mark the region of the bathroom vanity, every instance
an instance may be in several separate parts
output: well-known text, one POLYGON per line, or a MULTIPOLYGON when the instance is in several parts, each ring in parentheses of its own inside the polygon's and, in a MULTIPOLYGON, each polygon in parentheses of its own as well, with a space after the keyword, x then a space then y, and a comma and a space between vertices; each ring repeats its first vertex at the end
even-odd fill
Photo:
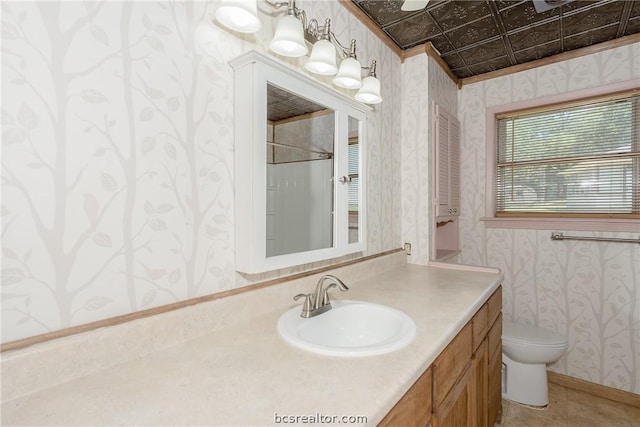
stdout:
POLYGON ((331 295, 335 299, 368 301, 397 308, 412 318, 417 326, 415 339, 402 349, 383 355, 354 358, 320 356, 289 345, 277 334, 276 325, 282 313, 300 304, 291 300, 295 294, 312 291, 323 272, 142 319, 3 353, 2 358, 2 424, 14 425, 274 425, 283 420, 311 420, 332 416, 360 417, 360 425, 424 425, 431 420, 432 426, 491 425, 500 407, 500 284, 503 276, 496 270, 441 264, 430 266, 407 265, 403 251, 330 270, 350 287, 348 292, 331 295))
POLYGON ((424 426, 430 423, 433 427, 446 426, 493 426, 501 417, 501 374, 502 290, 500 286, 456 336, 382 421, 378 426, 424 426))

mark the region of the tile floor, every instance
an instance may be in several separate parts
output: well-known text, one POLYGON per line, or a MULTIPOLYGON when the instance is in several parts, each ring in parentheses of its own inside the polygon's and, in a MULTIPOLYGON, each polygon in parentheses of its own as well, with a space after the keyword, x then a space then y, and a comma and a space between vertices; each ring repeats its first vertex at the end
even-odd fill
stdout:
POLYGON ((592 426, 597 427, 640 427, 640 408, 633 407, 609 400, 600 398, 580 391, 566 388, 553 384, 549 384, 549 407, 545 410, 538 410, 503 400, 503 409, 502 422, 495 427, 588 427, 592 426))

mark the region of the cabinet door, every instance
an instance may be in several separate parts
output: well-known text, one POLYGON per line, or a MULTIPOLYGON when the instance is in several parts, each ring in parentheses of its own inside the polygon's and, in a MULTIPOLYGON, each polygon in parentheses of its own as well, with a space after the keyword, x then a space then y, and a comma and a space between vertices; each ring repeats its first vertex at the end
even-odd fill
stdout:
POLYGON ((437 193, 437 216, 444 216, 448 215, 450 197, 449 190, 449 177, 450 173, 449 166, 449 116, 445 113, 441 113, 441 109, 437 107, 436 124, 436 157, 437 161, 436 165, 437 193))
POLYGON ((500 421, 502 412, 502 390, 501 386, 502 382, 502 353, 501 348, 502 320, 502 316, 499 314, 490 330, 488 336, 489 358, 488 363, 488 419, 489 425, 493 426, 495 422, 500 421))
POLYGON ((416 382, 411 388, 378 425, 378 427, 393 427, 397 426, 410 427, 424 427, 429 423, 431 415, 432 405, 432 372, 429 368, 416 382))
POLYGON ((434 427, 476 427, 473 415, 475 402, 474 401, 475 385, 473 368, 470 363, 467 368, 456 383, 442 403, 434 410, 432 425, 434 427))
POLYGON ((469 322, 437 358, 433 365, 434 373, 433 398, 434 402, 433 427, 447 426, 456 427, 474 427, 474 417, 475 403, 474 399, 475 389, 475 377, 472 358, 472 322, 469 322))
POLYGON ((488 426, 488 368, 488 349, 487 338, 480 345, 472 358, 474 379, 474 391, 472 403, 473 412, 471 414, 474 420, 473 425, 479 427, 488 426))
POLYGON ((458 120, 436 104, 435 136, 436 160, 437 217, 458 216, 460 213, 460 162, 459 158, 460 146, 460 124, 458 120))
POLYGON ((449 122, 449 207, 451 215, 460 215, 460 132, 460 122, 454 117, 450 117, 449 122))

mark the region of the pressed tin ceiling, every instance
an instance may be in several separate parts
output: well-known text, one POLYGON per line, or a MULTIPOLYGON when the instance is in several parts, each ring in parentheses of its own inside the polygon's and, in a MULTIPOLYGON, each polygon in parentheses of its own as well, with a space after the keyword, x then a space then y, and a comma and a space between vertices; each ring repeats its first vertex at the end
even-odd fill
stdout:
POLYGON ((402 0, 352 0, 400 49, 404 50, 430 42, 457 78, 461 79, 552 56, 557 54, 640 33, 640 1, 622 0, 576 0, 572 1, 552 0, 536 0, 551 6, 556 2, 562 5, 538 13, 532 0, 461 1, 457 0, 431 0, 425 9, 409 12, 401 11, 402 0))
POLYGON ((267 120, 274 122, 287 119, 294 117, 327 109, 323 106, 270 84, 267 84, 267 97, 268 101, 267 110, 267 120))

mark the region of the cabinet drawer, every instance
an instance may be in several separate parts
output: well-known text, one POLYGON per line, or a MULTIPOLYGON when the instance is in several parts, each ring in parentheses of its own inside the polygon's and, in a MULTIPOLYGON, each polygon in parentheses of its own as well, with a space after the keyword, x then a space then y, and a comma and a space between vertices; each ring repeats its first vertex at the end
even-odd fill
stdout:
POLYGON ((488 334, 488 351, 489 355, 493 355, 497 351, 501 351, 501 346, 502 324, 502 315, 500 312, 498 316, 494 322, 488 334))
POLYGON ((429 423, 432 410, 432 373, 431 369, 427 369, 422 375, 406 393, 378 425, 378 427, 395 426, 409 426, 424 427, 429 423))
POLYGON ((438 357, 434 363, 434 376, 433 397, 435 405, 440 405, 464 370, 470 364, 472 352, 472 324, 470 321, 460 332, 438 357))
POLYGON ((502 307, 502 288, 500 285, 496 290, 489 299, 487 303, 488 309, 488 325, 492 325, 500 312, 502 307))
POLYGON ((473 351, 475 351, 482 342, 487 334, 488 322, 488 304, 485 303, 478 311, 474 316, 472 320, 473 342, 473 351))

